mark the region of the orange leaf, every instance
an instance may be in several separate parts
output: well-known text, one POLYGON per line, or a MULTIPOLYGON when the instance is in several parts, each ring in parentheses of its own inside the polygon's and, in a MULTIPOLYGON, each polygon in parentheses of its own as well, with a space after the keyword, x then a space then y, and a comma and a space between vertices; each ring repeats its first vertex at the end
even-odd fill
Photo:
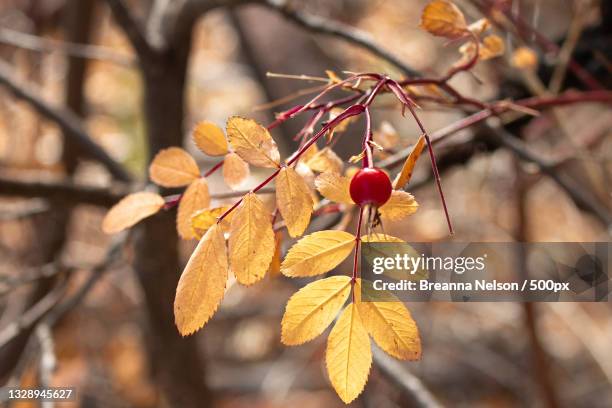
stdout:
POLYGON ((175 323, 181 335, 186 336, 198 330, 207 323, 210 318, 216 311, 224 295, 228 274, 228 263, 224 236, 219 224, 211 227, 200 241, 191 256, 178 282, 174 304, 175 323))
POLYGON ((393 189, 397 190, 403 188, 409 181, 413 173, 414 168, 416 163, 422 152, 426 144, 426 138, 422 134, 408 156, 400 172, 396 177, 393 183, 393 189))
POLYGON ((102 223, 102 230, 108 234, 116 233, 132 226, 139 222, 139 221, 156 213, 164 206, 165 202, 164 198, 157 194, 149 192, 138 192, 126 196, 111 208, 106 215, 102 223))
POLYGON ((191 219, 195 212, 209 207, 210 203, 210 195, 207 180, 204 178, 199 178, 191 183, 182 196, 178 206, 176 222, 177 222, 177 230, 182 239, 191 239, 196 237, 192 227, 191 219))
POLYGON ((447 0, 432 0, 424 9, 421 18, 420 26, 432 34, 450 39, 456 39, 465 36, 468 30, 464 15, 455 4, 447 0))
POLYGON ((229 140, 238 155, 247 162, 256 166, 271 168, 276 168, 280 167, 280 155, 276 144, 267 129, 253 120, 235 116, 230 118, 227 123, 226 129, 229 140))
POLYGON ((149 174, 152 181, 161 186, 166 187, 181 187, 189 184, 196 179, 200 177, 200 171, 196 162, 192 156, 182 148, 176 147, 170 147, 159 151, 150 165, 149 170, 149 174))
POLYGON ((236 153, 232 152, 225 156, 223 167, 223 175, 225 183, 234 190, 240 187, 250 174, 250 170, 248 164, 239 156, 236 153))
POLYGON ((211 156, 222 156, 228 152, 228 144, 222 129, 215 124, 209 121, 204 121, 197 124, 192 135, 194 141, 198 148, 205 153, 211 156))

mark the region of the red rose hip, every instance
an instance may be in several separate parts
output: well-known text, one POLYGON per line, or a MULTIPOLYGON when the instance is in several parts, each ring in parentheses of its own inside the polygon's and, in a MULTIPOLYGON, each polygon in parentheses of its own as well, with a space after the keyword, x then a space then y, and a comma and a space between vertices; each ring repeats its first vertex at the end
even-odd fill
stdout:
POLYGON ((378 168, 363 168, 353 175, 350 185, 350 195, 352 199, 357 205, 362 206, 370 204, 381 206, 387 202, 391 195, 392 189, 391 181, 385 172, 378 168))

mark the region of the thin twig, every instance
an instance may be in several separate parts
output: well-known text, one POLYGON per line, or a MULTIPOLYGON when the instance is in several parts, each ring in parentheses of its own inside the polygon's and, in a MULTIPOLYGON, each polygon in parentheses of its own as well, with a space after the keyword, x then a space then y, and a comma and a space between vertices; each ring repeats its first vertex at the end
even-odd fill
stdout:
POLYGON ((263 4, 272 9, 279 12, 288 19, 310 31, 331 36, 345 40, 349 43, 357 45, 367 50, 373 54, 387 61, 396 67, 404 74, 411 77, 418 77, 422 75, 419 72, 411 67, 396 56, 375 42, 369 34, 360 30, 335 21, 329 20, 294 8, 285 0, 266 0, 263 4))
POLYGON ((11 45, 20 48, 40 52, 59 52, 69 56, 110 62, 119 65, 131 68, 135 67, 135 60, 128 55, 118 53, 107 47, 61 41, 29 34, 6 28, 0 28, 0 43, 11 45))
POLYGON ((18 98, 26 101, 43 116, 55 122, 62 130, 67 135, 72 137, 74 144, 78 147, 82 154, 99 162, 117 179, 123 181, 130 181, 131 177, 125 168, 108 155, 108 153, 92 140, 80 119, 71 111, 62 107, 55 106, 40 97, 42 92, 31 85, 27 85, 18 80, 10 65, 0 61, 0 84, 5 86, 18 98))
POLYGON ((140 58, 143 59, 150 57, 155 54, 154 49, 152 48, 139 24, 134 17, 123 0, 106 0, 107 3, 111 10, 116 21, 128 38, 132 46, 140 58))

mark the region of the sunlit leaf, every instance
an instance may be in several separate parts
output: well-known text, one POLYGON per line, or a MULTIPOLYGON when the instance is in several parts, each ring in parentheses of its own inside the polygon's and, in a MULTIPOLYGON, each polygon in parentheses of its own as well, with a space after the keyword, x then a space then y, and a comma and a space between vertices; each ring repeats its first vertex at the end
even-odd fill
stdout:
POLYGON ((228 264, 224 237, 220 226, 214 225, 203 237, 192 254, 182 274, 178 283, 174 305, 175 322, 180 334, 186 336, 200 329, 216 311, 224 295, 228 274, 228 264))
POLYGON ((281 324, 281 342, 286 345, 298 345, 311 340, 320 335, 334 319, 346 301, 351 291, 351 279, 347 276, 334 276, 318 280, 307 285, 294 294, 289 300, 281 324))
MULTIPOLYGON (((483 61, 494 58, 503 54, 505 48, 503 40, 496 35, 490 35, 485 37, 479 45, 479 59, 483 61)), ((463 55, 462 59, 458 61, 455 65, 459 65, 471 59, 476 51, 476 44, 472 41, 461 46, 459 50, 463 55)))
POLYGON ((315 180, 315 185, 318 191, 327 199, 338 203, 350 204, 354 204, 350 196, 349 188, 350 186, 350 178, 336 173, 326 172, 319 175, 315 180))
POLYGON ((280 269, 281 263, 281 258, 282 242, 283 234, 282 230, 280 230, 275 232, 275 249, 273 258, 268 271, 270 277, 273 278, 281 275, 280 269))
POLYGON ((450 39, 456 39, 465 36, 468 29, 464 16, 457 6, 450 1, 446 0, 433 0, 427 4, 422 13, 420 27, 434 35, 444 37, 450 39))
POLYGON ((402 168, 400 172, 396 177, 393 183, 393 189, 402 189, 408 183, 412 176, 415 165, 423 150, 426 145, 426 139, 422 134, 405 161, 402 168))
POLYGON ((418 208, 418 204, 412 195, 403 191, 393 190, 390 199, 383 205, 379 209, 382 218, 391 221, 398 221, 416 212, 418 208))
POLYGON ((497 57, 503 54, 505 50, 505 47, 503 39, 496 35, 489 35, 483 39, 480 47, 479 56, 481 60, 485 60, 497 57))
POLYGON ((275 245, 274 233, 271 222, 271 216, 261 200, 252 192, 244 196, 242 203, 236 209, 231 222, 229 242, 229 249, 230 267, 238 282, 245 285, 250 285, 262 279, 267 271, 274 255, 275 245))
POLYGON ((342 172, 343 163, 341 159, 329 147, 325 147, 312 156, 309 160, 305 161, 305 164, 313 170, 319 172, 326 172, 328 171, 338 173, 342 172))
POLYGON ((193 139, 198 148, 205 153, 211 156, 222 156, 228 152, 228 145, 227 140, 221 128, 215 124, 209 121, 204 121, 197 124, 193 132, 193 139))
POLYGON ((102 229, 105 233, 110 234, 119 232, 134 225, 143 219, 156 213, 164 206, 165 202, 164 198, 157 194, 149 192, 138 192, 126 196, 111 208, 106 215, 102 223, 102 229))
MULTIPOLYGON (((384 296, 384 301, 376 302, 361 302, 357 303, 361 318, 366 329, 379 347, 390 355, 401 360, 418 360, 421 355, 421 346, 418 328, 410 313, 404 304, 396 297, 387 291, 384 296)), ((354 290, 361 290, 361 280, 358 280, 354 290)))
POLYGON ((177 147, 171 147, 160 151, 155 157, 149 167, 149 174, 152 181, 161 186, 166 187, 180 187, 185 186, 200 177, 200 171, 194 158, 188 152, 181 148, 177 147))
MULTIPOLYGON (((191 226, 193 235, 196 239, 200 239, 205 234, 208 229, 217 223, 218 218, 230 208, 229 206, 220 206, 222 207, 211 208, 200 210, 192 214, 191 221, 191 226)), ((231 212, 224 219, 221 224, 223 229, 229 229, 229 223, 235 212, 231 212)))
POLYGON ((330 271, 343 261, 351 252, 355 245, 355 236, 347 232, 332 230, 326 230, 313 233, 299 240, 288 252, 281 265, 281 272, 285 275, 291 277, 300 277, 313 276, 330 271))
POLYGON ((313 202, 310 190, 304 179, 292 168, 288 167, 284 167, 277 176, 276 181, 276 193, 277 205, 287 227, 290 236, 295 237, 301 236, 309 224, 313 208, 313 202))
POLYGON ((352 302, 341 314, 329 336, 326 351, 326 364, 329 377, 335 390, 344 403, 348 404, 356 398, 363 390, 368 378, 372 360, 372 352, 368 334, 364 326, 358 308, 352 302))
POLYGON ((257 166, 271 168, 279 168, 280 155, 276 144, 267 129, 253 120, 234 116, 227 121, 227 135, 232 146, 240 157, 250 164, 257 166))
POLYGON ((223 166, 223 175, 225 183, 234 190, 239 188, 250 175, 250 170, 248 164, 237 154, 232 152, 225 156, 223 166))
POLYGON ((191 239, 196 237, 196 236, 192 228, 192 217, 195 212, 209 207, 210 203, 210 195, 207 180, 203 177, 192 182, 185 191, 179 203, 176 220, 177 224, 177 230, 182 239, 191 239))

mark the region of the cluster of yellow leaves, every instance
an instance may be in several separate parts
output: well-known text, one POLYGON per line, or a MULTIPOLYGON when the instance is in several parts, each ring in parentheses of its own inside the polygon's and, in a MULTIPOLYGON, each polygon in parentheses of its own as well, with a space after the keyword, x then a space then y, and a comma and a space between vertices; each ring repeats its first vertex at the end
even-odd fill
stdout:
MULTIPOLYGON (((370 298, 366 301, 361 302, 362 284, 360 278, 353 282, 348 276, 333 276, 318 280, 302 288, 289 299, 281 324, 281 341, 287 345, 299 345, 312 340, 322 334, 338 314, 346 302, 354 285, 354 300, 341 313, 328 338, 326 353, 326 365, 331 383, 342 400, 348 404, 361 393, 367 381, 372 360, 370 335, 378 346, 393 357, 404 360, 415 360, 420 358, 421 348, 417 326, 404 304, 388 292, 381 298, 370 298)), ((341 231, 320 231, 304 238, 291 248, 280 269, 286 276, 303 277, 324 273, 332 269, 345 259, 352 252, 356 241, 354 235, 341 231)), ((372 237, 362 237, 362 241, 404 242, 397 238, 383 235, 372 237)))
POLYGON ((503 54, 504 50, 504 43, 502 39, 496 35, 489 35, 480 40, 481 35, 490 28, 490 24, 487 19, 481 19, 469 25, 460 9, 452 2, 448 0, 433 0, 428 3, 422 13, 420 26, 431 34, 453 40, 471 37, 473 39, 458 49, 463 55, 462 59, 455 65, 464 63, 474 57, 478 43, 478 56, 480 60, 485 60, 493 58, 503 54))
MULTIPOLYGON (((281 262, 280 247, 282 234, 274 232, 271 212, 253 192, 247 193, 233 211, 225 214, 231 208, 225 205, 212 208, 207 179, 202 176, 194 158, 182 148, 173 147, 158 152, 149 169, 150 178, 162 187, 187 187, 179 200, 177 215, 177 230, 183 239, 200 239, 179 280, 174 305, 175 322, 180 333, 185 336, 193 333, 205 325, 216 311, 224 296, 230 270, 240 284, 253 285, 268 273, 296 277, 309 277, 323 274, 335 268, 356 249, 357 236, 340 230, 318 231, 304 237, 295 243, 281 262)), ((334 276, 313 282, 299 291, 289 300, 281 325, 281 340, 286 345, 297 345, 318 337, 341 314, 329 336, 326 355, 326 362, 331 383, 343 401, 350 402, 362 391, 368 377, 372 359, 370 337, 384 350, 398 359, 417 359, 421 353, 417 327, 405 306, 396 299, 379 302, 360 302, 361 281, 356 282, 345 276, 334 276), (352 290, 355 299, 341 312, 352 290)), ((330 200, 347 205, 354 205, 349 193, 350 177, 342 174, 344 162, 328 147, 319 150, 314 144, 302 157, 295 167, 282 166, 276 144, 266 128, 251 120, 233 116, 228 120, 226 132, 210 122, 201 122, 193 132, 194 142, 205 154, 223 157, 223 176, 229 187, 237 188, 249 174, 249 164, 276 170, 276 206, 291 237, 300 237, 309 225, 315 201, 313 189, 330 200), (313 171, 320 173, 315 179, 313 171)), ((160 210, 165 204, 165 199, 156 193, 142 192, 129 195, 112 208, 104 219, 103 228, 106 232, 117 232, 160 210)), ((401 190, 408 182, 424 144, 421 137, 394 183, 395 188, 389 201, 379 209, 381 216, 390 220, 401 219, 415 212, 418 205, 411 195, 401 190)), ((403 242, 395 237, 361 237, 364 242, 375 239, 391 242, 403 242)))

